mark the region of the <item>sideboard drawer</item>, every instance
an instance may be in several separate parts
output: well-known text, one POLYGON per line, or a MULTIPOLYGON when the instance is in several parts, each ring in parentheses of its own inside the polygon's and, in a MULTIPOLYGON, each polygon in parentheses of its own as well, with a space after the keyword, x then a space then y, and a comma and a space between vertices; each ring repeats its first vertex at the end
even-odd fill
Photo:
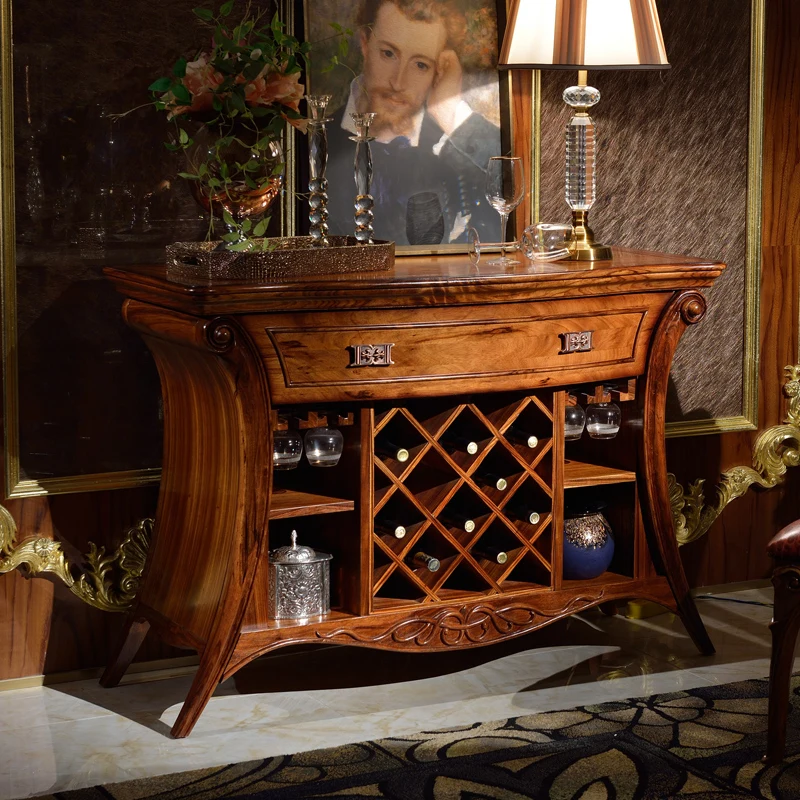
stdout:
POLYGON ((650 334, 669 294, 642 295, 599 298, 578 303, 572 300, 424 309, 410 312, 399 310, 246 316, 243 321, 263 355, 274 402, 305 402, 305 389, 330 388, 329 399, 361 399, 415 395, 417 384, 426 394, 459 391, 495 390, 574 382, 597 379, 639 375, 644 369, 650 334))

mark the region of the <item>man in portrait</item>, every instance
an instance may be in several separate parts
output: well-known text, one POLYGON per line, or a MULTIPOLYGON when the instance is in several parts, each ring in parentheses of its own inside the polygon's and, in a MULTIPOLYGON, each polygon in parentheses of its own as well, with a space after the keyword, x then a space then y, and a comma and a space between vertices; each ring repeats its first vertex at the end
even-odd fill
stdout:
POLYGON ((371 111, 377 114, 370 133, 377 138, 371 145, 374 170, 373 187, 376 238, 393 240, 400 244, 446 244, 466 241, 468 227, 475 227, 483 240, 497 240, 498 216, 485 199, 485 170, 489 157, 500 153, 500 129, 469 106, 462 93, 464 75, 460 55, 469 31, 463 0, 361 0, 357 21, 363 68, 351 83, 346 105, 338 111, 329 127, 329 225, 332 234, 348 234, 353 232, 353 201, 355 194, 353 171, 354 143, 348 138, 356 132, 350 113, 371 111))

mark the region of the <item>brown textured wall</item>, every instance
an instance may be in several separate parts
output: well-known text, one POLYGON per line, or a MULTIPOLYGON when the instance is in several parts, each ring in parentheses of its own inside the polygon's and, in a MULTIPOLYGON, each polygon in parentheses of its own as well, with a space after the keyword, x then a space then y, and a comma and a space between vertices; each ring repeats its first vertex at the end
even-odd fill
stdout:
MULTIPOLYGON (((688 330, 675 358, 668 419, 737 416, 742 413, 743 300, 746 235, 750 0, 662 0, 658 5, 671 70, 664 72, 589 72, 589 83, 601 90, 602 100, 592 113, 599 139, 597 202, 589 218, 598 239, 605 243, 693 255, 726 261, 728 270, 709 293, 710 311, 703 323, 688 330)), ((560 93, 575 81, 574 73, 550 71, 542 74, 542 114, 541 219, 566 222, 570 215, 563 199, 564 175, 563 129, 570 116, 560 93)))

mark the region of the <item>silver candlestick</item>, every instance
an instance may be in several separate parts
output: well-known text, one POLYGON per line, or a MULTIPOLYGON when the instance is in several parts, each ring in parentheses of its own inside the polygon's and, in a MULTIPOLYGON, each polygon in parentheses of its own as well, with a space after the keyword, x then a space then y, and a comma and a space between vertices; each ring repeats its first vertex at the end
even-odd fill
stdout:
POLYGON ((309 141, 309 233, 312 239, 312 245, 316 247, 328 247, 330 243, 328 239, 327 181, 325 177, 328 155, 326 123, 332 120, 325 116, 327 106, 331 99, 331 95, 310 95, 306 97, 309 115, 308 121, 309 141))
POLYGON ((370 193, 373 170, 371 154, 369 142, 375 139, 369 135, 369 128, 376 115, 373 111, 364 113, 351 113, 357 131, 356 135, 349 138, 356 143, 354 166, 354 173, 357 192, 354 205, 356 226, 355 237, 359 243, 374 243, 373 236, 373 214, 374 200, 370 193))

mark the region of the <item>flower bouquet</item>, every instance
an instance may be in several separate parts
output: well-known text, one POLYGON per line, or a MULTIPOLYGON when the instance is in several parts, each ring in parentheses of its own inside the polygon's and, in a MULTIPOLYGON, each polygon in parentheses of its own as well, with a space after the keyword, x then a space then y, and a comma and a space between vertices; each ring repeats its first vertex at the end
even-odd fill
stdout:
POLYGON ((238 253, 267 245, 253 241, 265 234, 270 218, 263 216, 280 193, 285 169, 281 139, 287 122, 304 131, 306 123, 298 109, 305 90, 300 81, 301 67, 311 48, 286 32, 276 13, 269 22, 248 4, 238 22, 229 22, 234 6, 233 0, 227 0, 216 13, 204 8, 194 8, 194 13, 211 31, 211 50, 197 53, 191 61, 179 57, 169 76, 159 78, 149 86, 154 105, 175 124, 175 136, 166 145, 169 150, 185 152, 188 167, 179 175, 190 182, 195 199, 210 213, 209 236, 210 240, 215 216, 221 216, 227 229, 221 247, 238 253))

